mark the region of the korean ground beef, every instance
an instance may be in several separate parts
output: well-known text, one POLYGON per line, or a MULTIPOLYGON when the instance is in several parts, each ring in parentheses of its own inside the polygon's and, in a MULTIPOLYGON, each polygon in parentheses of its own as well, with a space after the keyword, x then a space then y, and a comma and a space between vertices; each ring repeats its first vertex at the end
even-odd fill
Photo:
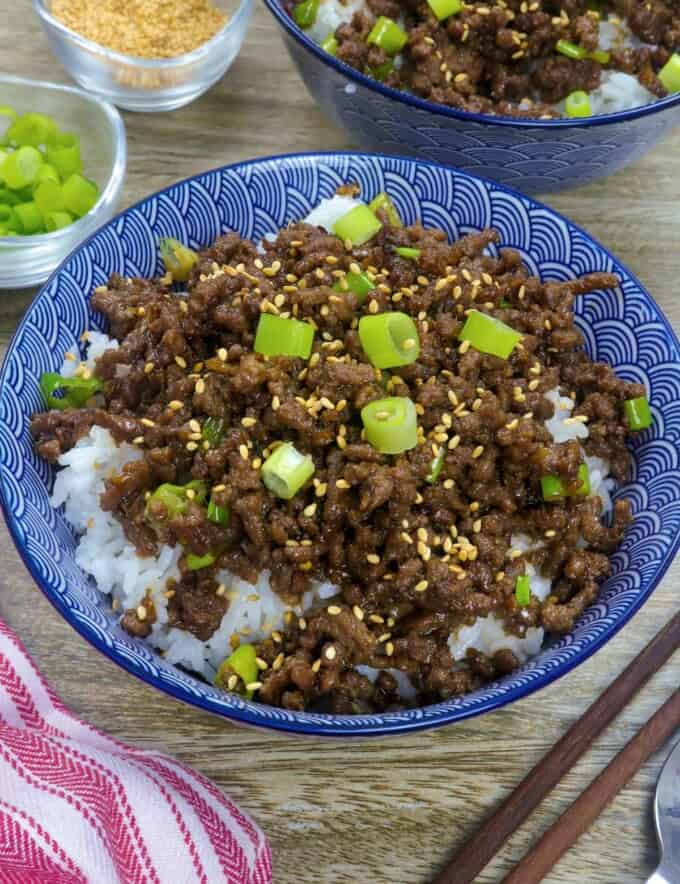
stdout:
POLYGON ((680 43, 680 2, 673 0, 607 0, 596 3, 583 0, 503 0, 497 2, 463 3, 461 10, 439 20, 434 10, 443 0, 387 0, 321 0, 318 26, 310 25, 313 36, 321 41, 328 22, 332 29, 325 47, 346 64, 393 87, 446 106, 477 113, 546 118, 562 116, 557 105, 573 92, 595 93, 610 71, 619 71, 633 76, 643 88, 640 104, 668 94, 658 75, 680 43), (370 33, 381 16, 391 20, 404 32, 405 45, 397 53, 373 39, 370 33), (612 39, 612 27, 620 26, 627 39, 612 39), (324 8, 324 4, 335 5, 332 15, 324 8))
MULTIPOLYGON (((256 643, 259 674, 254 688, 260 701, 289 708, 348 713, 391 708, 398 703, 397 682, 388 669, 408 674, 421 705, 472 690, 519 665, 510 649, 488 656, 474 650, 456 664, 447 641, 457 629, 493 612, 516 637, 537 626, 562 634, 595 598, 631 515, 627 502, 616 500, 609 526, 602 524, 600 496, 579 494, 584 453, 607 459, 613 477, 624 482, 630 466, 623 402, 644 395, 644 387, 618 379, 610 366, 590 361, 574 319, 573 301, 585 293, 617 286, 617 277, 601 272, 567 282, 542 282, 528 273, 516 251, 496 248, 498 234, 488 229, 449 243, 441 230, 393 226, 379 209, 380 230, 359 247, 309 223, 294 223, 260 246, 229 232, 200 254, 181 294, 169 275, 154 279, 113 278, 94 292, 91 306, 105 317, 119 346, 101 354, 94 369, 102 390, 81 407, 36 413, 31 427, 38 452, 53 464, 95 425, 109 430, 117 442, 132 443, 142 455, 106 481, 100 507, 114 515, 141 556, 155 555, 161 544, 183 547, 179 578, 167 587, 169 621, 204 641, 214 633, 231 602, 215 575, 222 567, 250 583, 269 570, 272 590, 295 605, 314 579, 336 584, 339 596, 300 616, 288 613, 283 627, 256 643), (360 319, 393 311, 414 319, 420 354, 412 363, 382 371, 369 362, 357 332, 360 319), (417 412, 417 445, 398 454, 384 454, 366 440, 361 412, 368 403, 388 397, 408 397, 417 412), (315 332, 310 358, 266 357, 254 351, 254 338, 263 313, 311 324, 315 332), (263 485, 262 465, 283 441, 313 459, 314 475, 287 501, 263 485), (458 336, 473 311, 499 320, 522 336, 507 358, 485 354, 458 336), (545 393, 557 389, 573 406, 571 422, 588 424, 588 439, 555 442, 545 426, 555 407, 545 393), (190 481, 204 483, 211 504, 230 515, 220 523, 210 518, 206 502, 188 493, 182 511, 173 513, 154 494, 164 482, 185 487, 190 481), (548 597, 520 599, 517 587, 529 564, 554 582, 548 597), (560 500, 543 500, 542 476, 558 477, 566 491, 560 500), (346 282, 362 272, 371 283, 363 301, 346 282), (520 533, 533 539, 532 553, 511 546, 511 536, 520 533), (359 663, 381 671, 373 681, 355 669, 359 663)), ((135 636, 148 636, 154 621, 153 605, 121 612, 123 627, 135 636)), ((517 12, 525 31, 538 14, 517 12)), ((582 4, 561 4, 576 14, 582 4)), ((234 634, 232 647, 248 639, 234 634)))

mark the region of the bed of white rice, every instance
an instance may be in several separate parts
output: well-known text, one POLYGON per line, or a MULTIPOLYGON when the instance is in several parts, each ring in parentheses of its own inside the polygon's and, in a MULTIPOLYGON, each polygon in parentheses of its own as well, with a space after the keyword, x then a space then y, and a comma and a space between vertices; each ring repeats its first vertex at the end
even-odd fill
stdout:
MULTIPOLYGON (((648 90, 633 76, 623 72, 607 70, 603 72, 601 85, 589 94, 593 115, 607 114, 630 109, 648 104, 658 100, 656 96, 648 90)), ((365 0, 321 0, 317 17, 314 23, 306 32, 313 40, 320 44, 328 34, 334 32, 338 26, 351 20, 354 13, 366 8, 365 0)), ((624 22, 617 19, 600 22, 600 49, 607 50, 644 46, 630 31, 624 22)), ((400 67, 403 59, 399 55, 395 57, 395 66, 400 67)), ((562 102, 556 106, 563 113, 564 106, 562 102)))
MULTIPOLYGON (((223 570, 218 575, 219 582, 224 584, 229 606, 216 633, 205 643, 184 630, 168 627, 166 581, 179 578, 178 560, 182 549, 163 546, 156 557, 141 557, 127 540, 120 524, 98 504, 106 478, 119 472, 125 463, 142 457, 138 449, 128 444, 117 446, 108 430, 96 426, 69 451, 61 455, 51 501, 55 507, 64 506, 64 514, 79 536, 75 559, 81 568, 93 577, 99 591, 110 596, 117 610, 134 609, 150 596, 156 610, 156 620, 148 640, 171 663, 181 665, 212 680, 220 663, 230 652, 230 639, 235 632, 245 641, 258 641, 281 627, 287 609, 303 614, 338 594, 333 584, 315 582, 295 609, 287 605, 270 588, 268 571, 263 572, 254 586, 223 570)), ((453 660, 462 661, 470 648, 490 655, 503 648, 511 649, 522 663, 540 650, 545 635, 542 627, 529 627, 523 637, 507 634, 501 619, 492 614, 458 630, 448 638, 453 660)), ((568 421, 575 403, 554 389, 546 394, 555 406, 555 414, 545 425, 556 442, 588 438, 588 428, 584 423, 568 421)), ((348 197, 336 196, 323 202, 304 220, 330 230, 335 221, 358 202, 348 197)), ((613 485, 606 460, 584 455, 590 471, 591 493, 601 495, 605 515, 611 508, 610 491, 613 485)), ((95 360, 108 348, 118 348, 118 342, 99 332, 91 331, 84 336, 87 348, 84 366, 93 370, 95 360)), ((527 565, 533 595, 544 600, 550 592, 551 582, 527 565)), ((406 673, 391 669, 405 701, 413 699, 417 693, 406 673)), ((75 347, 66 356, 60 373, 71 377, 81 364, 75 347)), ((527 552, 541 544, 525 535, 512 535, 511 546, 527 552)), ((379 671, 365 665, 356 669, 374 681, 379 671)))

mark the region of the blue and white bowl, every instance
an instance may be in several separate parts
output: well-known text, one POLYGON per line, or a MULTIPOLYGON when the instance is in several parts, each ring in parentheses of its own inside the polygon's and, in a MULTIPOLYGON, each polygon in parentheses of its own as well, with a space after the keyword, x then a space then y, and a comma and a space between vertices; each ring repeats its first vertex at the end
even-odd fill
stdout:
POLYGON ((282 29, 285 44, 306 86, 324 113, 364 150, 402 154, 435 161, 490 178, 528 193, 544 193, 577 187, 613 173, 641 157, 680 122, 680 93, 636 109, 579 120, 528 120, 471 113, 450 108, 398 91, 362 74, 325 52, 294 23, 283 0, 264 0, 282 29))
POLYGON ((677 396, 680 344, 656 304, 631 273, 586 233, 546 207, 494 183, 430 163, 394 157, 335 153, 296 155, 258 160, 212 171, 180 183, 149 198, 118 216, 78 248, 51 278, 31 305, 10 345, 0 377, 0 498, 13 539, 34 579, 59 612, 84 637, 123 668, 174 697, 238 722, 300 733, 341 736, 386 735, 439 726, 495 709, 545 686, 599 650, 643 604, 668 568, 680 540, 680 403, 677 396), (172 235, 197 249, 230 228, 256 240, 300 218, 347 181, 358 181, 365 196, 388 190, 405 220, 443 228, 453 239, 488 226, 498 229, 502 246, 519 250, 531 272, 545 279, 564 280, 595 271, 616 272, 622 280, 620 290, 577 298, 578 320, 592 357, 611 363, 622 377, 647 386, 655 424, 634 439, 635 465, 633 481, 617 492, 631 499, 635 520, 613 560, 613 574, 571 633, 558 639, 515 673, 472 694, 424 708, 356 717, 293 712, 261 705, 219 691, 167 663, 146 644, 123 632, 104 598, 74 562, 75 538, 63 515, 49 504, 55 471, 35 455, 29 430, 30 415, 43 408, 38 383, 41 372, 59 370, 64 351, 78 344, 82 332, 103 322, 89 307, 89 294, 113 274, 150 276, 162 272, 157 249, 158 238, 172 235))

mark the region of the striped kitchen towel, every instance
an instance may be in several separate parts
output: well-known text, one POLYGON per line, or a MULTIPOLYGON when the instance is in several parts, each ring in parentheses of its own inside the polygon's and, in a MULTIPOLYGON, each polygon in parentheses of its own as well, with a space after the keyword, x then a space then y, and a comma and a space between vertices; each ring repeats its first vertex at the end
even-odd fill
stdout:
POLYGON ((106 736, 70 713, 43 679, 16 636, 0 620, 0 884, 160 884, 222 884, 268 884, 272 881, 270 849, 261 830, 210 781, 162 753, 134 748, 106 736))

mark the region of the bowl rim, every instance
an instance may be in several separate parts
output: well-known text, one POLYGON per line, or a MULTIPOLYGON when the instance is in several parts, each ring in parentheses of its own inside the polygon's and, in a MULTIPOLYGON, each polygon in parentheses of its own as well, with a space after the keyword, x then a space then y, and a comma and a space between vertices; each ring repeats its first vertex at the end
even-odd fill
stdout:
MULTIPOLYGON (((91 628, 80 620, 63 601, 60 595, 51 591, 35 566, 19 533, 19 523, 10 509, 2 476, 0 471, 0 507, 16 549, 34 581, 48 600, 70 626, 93 647, 130 674, 167 695, 232 722, 280 732, 321 737, 361 738, 405 735, 448 725, 494 711, 543 689, 585 662, 627 624, 657 588, 680 549, 680 530, 675 536, 647 589, 637 597, 629 609, 600 633, 589 646, 573 658, 559 664, 533 680, 490 698, 475 708, 437 711, 438 703, 403 711, 399 720, 385 721, 385 714, 377 713, 359 716, 362 722, 347 729, 333 722, 356 722, 356 716, 327 715, 288 711, 287 718, 263 718, 249 710, 265 705, 246 700, 231 706, 217 706, 205 695, 198 696, 183 686, 159 679, 108 644, 91 628), (424 709, 436 711, 427 717, 418 714, 424 709)), ((631 281, 655 307, 660 322, 680 364, 680 341, 666 316, 635 274, 603 245, 580 226, 544 203, 482 176, 443 166, 435 162, 402 156, 346 150, 342 151, 314 151, 272 155, 217 167, 189 176, 145 197, 120 212, 73 249, 32 299, 8 345, 0 370, 0 390, 6 381, 9 359, 37 301, 70 261, 103 230, 181 185, 214 174, 263 165, 282 166, 295 161, 319 162, 326 158, 351 157, 359 160, 398 161, 445 171, 450 175, 479 180, 488 188, 506 193, 517 199, 527 201, 563 222, 627 272, 631 281)), ((498 684, 500 679, 485 687, 498 684)))
POLYGON ((82 50, 128 66, 149 70, 168 70, 183 65, 189 65, 199 62, 212 55, 230 31, 237 26, 240 21, 252 7, 254 0, 238 0, 238 5, 222 27, 207 41, 190 52, 169 58, 151 59, 118 52, 79 34, 58 20, 47 7, 47 0, 32 0, 33 8, 45 27, 49 27, 76 44, 82 50))
POLYGON ((555 119, 523 118, 477 113, 448 107, 391 87, 363 74, 326 52, 300 29, 283 7, 280 0, 264 0, 266 6, 289 35, 324 64, 358 84, 385 97, 436 115, 451 119, 488 125, 523 129, 530 128, 552 129, 559 128, 582 128, 625 122, 669 109, 680 104, 680 92, 668 96, 655 102, 626 110, 582 118, 559 118, 555 119))
POLYGON ((114 201, 124 179, 127 163, 127 144, 125 124, 118 110, 111 104, 93 94, 74 86, 20 77, 7 74, 0 74, 0 87, 4 84, 28 86, 33 89, 66 93, 76 96, 85 103, 97 106, 108 120, 113 130, 112 144, 114 149, 112 169, 96 203, 85 215, 75 221, 67 227, 52 232, 27 236, 8 236, 0 237, 0 250, 10 247, 22 250, 70 239, 80 229, 90 229, 100 210, 114 201))

